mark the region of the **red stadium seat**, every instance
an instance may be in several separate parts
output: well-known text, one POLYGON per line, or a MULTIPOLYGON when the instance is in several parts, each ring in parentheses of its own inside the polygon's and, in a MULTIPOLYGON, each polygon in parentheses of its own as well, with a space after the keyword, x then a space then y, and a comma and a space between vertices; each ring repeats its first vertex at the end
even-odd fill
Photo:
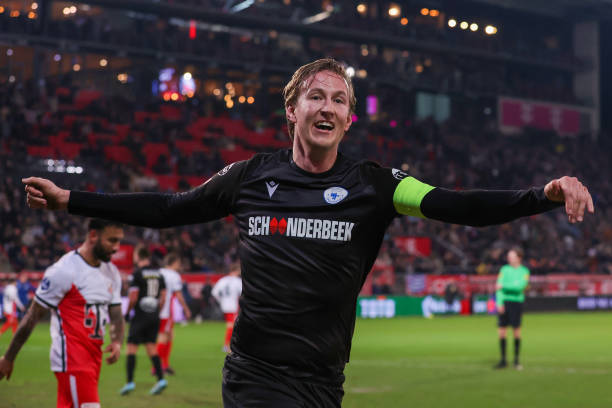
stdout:
POLYGON ((202 144, 202 142, 198 140, 177 140, 175 143, 176 148, 181 151, 182 154, 187 156, 195 152, 208 152, 210 149, 202 144))
POLYGON ((55 149, 54 147, 50 146, 42 146, 30 145, 32 146, 27 146, 27 151, 29 156, 33 156, 45 158, 56 158, 55 149))
POLYGON ((116 146, 108 145, 110 146, 105 146, 104 151, 105 155, 108 160, 114 161, 120 163, 128 163, 133 161, 133 156, 131 151, 127 147, 123 146, 116 146))
POLYGON ((169 155, 168 145, 163 143, 146 143, 143 147, 142 152, 146 157, 147 161, 146 168, 151 168, 157 160, 161 154, 169 155))
POLYGON ((79 143, 62 142, 56 146, 57 150, 57 155, 59 158, 71 160, 77 157, 80 153, 80 151, 83 145, 79 143))
POLYGON ((180 179, 180 176, 174 175, 153 175, 157 179, 158 185, 160 190, 165 191, 167 190, 176 191, 178 190, 178 183, 180 179))

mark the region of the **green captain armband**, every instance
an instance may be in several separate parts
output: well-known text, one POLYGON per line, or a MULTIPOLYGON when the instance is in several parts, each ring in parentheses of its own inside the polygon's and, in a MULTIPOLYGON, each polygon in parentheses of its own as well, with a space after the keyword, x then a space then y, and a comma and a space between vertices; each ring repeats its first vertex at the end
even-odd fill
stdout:
POLYGON ((435 188, 412 177, 406 177, 396 187, 393 197, 393 203, 396 210, 399 214, 415 216, 421 218, 425 218, 420 209, 420 205, 425 195, 435 188))

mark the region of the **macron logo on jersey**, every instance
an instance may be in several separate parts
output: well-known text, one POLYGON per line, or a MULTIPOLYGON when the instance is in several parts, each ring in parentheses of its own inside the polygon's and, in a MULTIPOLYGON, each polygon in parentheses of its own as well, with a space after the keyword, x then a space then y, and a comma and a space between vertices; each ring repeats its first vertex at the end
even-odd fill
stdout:
POLYGON ((253 236, 272 235, 276 233, 290 237, 343 241, 351 241, 353 228, 356 223, 342 221, 299 218, 295 218, 291 217, 278 219, 276 217, 264 216, 256 216, 248 218, 248 235, 253 236))

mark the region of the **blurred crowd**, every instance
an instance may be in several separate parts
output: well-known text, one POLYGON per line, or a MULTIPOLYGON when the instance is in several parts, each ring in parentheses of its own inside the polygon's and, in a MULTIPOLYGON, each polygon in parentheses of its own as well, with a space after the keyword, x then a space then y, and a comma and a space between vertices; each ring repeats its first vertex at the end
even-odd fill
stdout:
MULTIPOLYGON (((611 172, 612 139, 604 134, 593 140, 589 135, 563 139, 552 133, 530 130, 509 137, 498 132, 495 119, 471 120, 464 117, 451 119, 441 125, 430 119, 414 123, 408 118, 403 123, 371 122, 364 118, 354 123, 341 150, 350 157, 371 159, 387 166, 397 167, 430 184, 453 189, 485 188, 500 189, 542 186, 551 179, 565 175, 576 175, 588 186, 595 200, 596 214, 578 225, 569 224, 562 210, 523 219, 502 226, 482 228, 456 226, 409 217, 397 218, 390 227, 376 264, 377 268, 391 270, 394 277, 414 273, 445 274, 449 273, 494 274, 505 261, 505 251, 517 243, 525 249, 527 266, 536 274, 563 272, 572 273, 612 273, 612 186, 608 176, 611 172), (394 238, 403 236, 429 237, 432 242, 432 256, 422 257, 407 253, 395 244, 394 238)), ((68 188, 105 192, 154 191, 159 189, 155 174, 170 170, 180 175, 200 176, 203 181, 226 164, 219 154, 219 150, 245 143, 211 126, 204 140, 208 153, 186 154, 175 148, 177 141, 190 138, 187 127, 201 116, 227 116, 227 110, 206 109, 205 99, 171 104, 180 114, 181 120, 152 119, 142 122, 134 121, 136 107, 146 105, 115 96, 104 96, 76 112, 71 102, 78 89, 68 90, 50 81, 43 87, 19 83, 0 85, 0 257, 0 271, 43 270, 68 250, 78 245, 84 237, 84 219, 63 213, 27 210, 20 178, 31 175, 47 177, 68 188), (146 172, 143 158, 123 163, 108 161, 103 148, 111 142, 88 144, 88 134, 98 131, 104 122, 129 127, 129 136, 121 142, 137 158, 141 156, 143 138, 169 145, 169 157, 161 156, 151 174, 146 172), (84 173, 51 172, 44 158, 28 155, 28 146, 44 145, 60 131, 68 131, 70 141, 81 141, 86 147, 72 160, 84 168, 84 173), (78 119, 66 129, 67 105, 78 119)), ((127 227, 125 243, 145 244, 160 256, 169 251, 180 251, 187 272, 224 271, 237 257, 237 230, 230 218, 207 224, 162 230, 127 227)), ((235 109, 231 117, 250 129, 275 127, 282 138, 284 118, 277 114, 261 117, 235 109)), ((252 151, 271 150, 269 146, 249 146, 252 151)), ((179 190, 189 188, 189 183, 178 183, 179 190)), ((163 106, 147 105, 153 111, 163 106)))
MULTIPOLYGON (((412 47, 377 45, 376 41, 361 44, 347 41, 330 40, 309 35, 287 34, 273 30, 244 29, 207 23, 197 29, 197 38, 189 40, 187 23, 181 20, 114 11, 91 15, 80 11, 73 15, 49 20, 42 32, 39 21, 28 19, 24 13, 16 18, 9 17, 8 10, 0 16, 0 30, 4 33, 42 35, 50 39, 67 39, 112 47, 136 49, 155 55, 159 53, 190 55, 211 63, 240 66, 247 64, 255 68, 291 72, 298 66, 318 58, 332 56, 354 67, 358 78, 365 78, 401 85, 405 89, 419 88, 445 92, 473 93, 481 95, 501 94, 568 103, 577 103, 573 90, 571 67, 577 68, 585 65, 573 57, 569 28, 558 24, 535 24, 513 19, 495 36, 487 36, 481 32, 448 28, 445 14, 435 18, 420 15, 419 9, 410 10, 408 24, 402 25, 399 18, 390 20, 385 10, 366 16, 357 13, 354 2, 334 1, 336 11, 315 26, 335 28, 342 27, 349 32, 386 36, 412 42, 412 47), (557 64, 566 68, 541 71, 537 64, 557 64), (473 53, 479 53, 485 58, 474 58, 473 53), (526 58, 530 59, 531 64, 520 64, 526 58), (507 64, 506 59, 515 60, 513 64, 507 64)), ((240 14, 256 18, 300 22, 307 16, 322 11, 320 2, 295 2, 285 5, 274 1, 257 2, 240 14)), ((226 12, 228 1, 192 1, 208 10, 226 12)))

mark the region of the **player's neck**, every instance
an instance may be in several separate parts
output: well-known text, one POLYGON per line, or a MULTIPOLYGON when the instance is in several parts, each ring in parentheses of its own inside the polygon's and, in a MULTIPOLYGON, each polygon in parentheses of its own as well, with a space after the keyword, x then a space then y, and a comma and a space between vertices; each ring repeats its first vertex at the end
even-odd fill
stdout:
POLYGON ((301 142, 296 137, 293 144, 292 156, 293 160, 297 166, 306 171, 312 173, 322 173, 331 169, 335 163, 338 153, 337 148, 331 149, 324 148, 322 149, 314 149, 301 142))
POLYGON ((86 262, 88 264, 93 267, 97 267, 101 264, 100 260, 95 257, 93 253, 93 248, 85 243, 84 242, 77 250, 77 251, 86 262))

